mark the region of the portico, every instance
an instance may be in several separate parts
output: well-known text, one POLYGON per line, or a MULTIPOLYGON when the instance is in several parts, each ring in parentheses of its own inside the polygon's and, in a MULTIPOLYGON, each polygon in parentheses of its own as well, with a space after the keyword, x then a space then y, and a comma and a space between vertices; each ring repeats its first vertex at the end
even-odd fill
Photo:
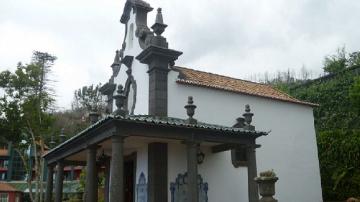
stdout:
MULTIPOLYGON (((97 168, 105 165, 105 173, 111 178, 106 181, 104 194, 106 201, 115 202, 125 202, 125 180, 124 161, 125 157, 136 152, 141 145, 146 145, 147 151, 147 200, 151 202, 168 201, 168 174, 167 161, 168 157, 167 149, 169 144, 180 144, 185 146, 187 163, 186 170, 188 179, 187 186, 187 201, 199 202, 198 171, 198 151, 204 148, 210 149, 212 153, 216 153, 241 148, 245 148, 251 152, 247 152, 248 166, 248 185, 249 201, 258 201, 258 195, 256 185, 253 179, 256 175, 256 161, 255 148, 259 146, 255 142, 256 138, 268 133, 246 129, 246 127, 239 128, 214 125, 197 122, 195 118, 183 119, 143 115, 109 116, 97 122, 87 129, 53 149, 44 157, 48 163, 49 173, 56 171, 55 188, 55 202, 62 201, 62 183, 63 174, 61 168, 66 165, 86 165, 86 176, 85 195, 86 201, 97 201, 97 168), (111 160, 109 164, 103 163, 102 156, 106 156, 111 160)), ((51 201, 53 177, 49 175, 46 196, 47 202, 51 201)), ((251 121, 244 124, 250 126, 251 121)), ((135 196, 129 201, 134 201, 135 196)))

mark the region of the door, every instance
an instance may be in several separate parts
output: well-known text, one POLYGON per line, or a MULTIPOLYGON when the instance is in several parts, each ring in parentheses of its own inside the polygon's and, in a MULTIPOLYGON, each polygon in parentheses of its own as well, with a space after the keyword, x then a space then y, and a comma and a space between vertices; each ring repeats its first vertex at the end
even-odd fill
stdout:
POLYGON ((125 201, 123 202, 135 202, 134 196, 135 196, 134 190, 135 184, 135 170, 136 168, 135 163, 136 157, 134 158, 128 157, 130 158, 126 158, 124 166, 124 180, 125 188, 124 192, 125 196, 125 201))

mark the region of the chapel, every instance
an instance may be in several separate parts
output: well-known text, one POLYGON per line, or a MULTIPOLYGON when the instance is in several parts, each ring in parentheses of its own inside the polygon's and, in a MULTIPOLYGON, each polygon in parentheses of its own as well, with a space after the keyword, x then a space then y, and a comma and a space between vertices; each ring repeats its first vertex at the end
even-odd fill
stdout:
POLYGON ((196 70, 196 67, 184 67, 176 62, 183 52, 173 48, 166 38, 166 29, 177 29, 175 24, 168 27, 161 8, 155 10, 144 0, 127 0, 120 20, 125 30, 124 42, 115 53, 114 61, 111 65, 112 77, 103 79, 106 83, 100 88, 107 101, 107 116, 99 118, 93 116, 93 123, 90 127, 54 148, 45 155, 48 168, 46 202, 51 201, 54 197, 56 202, 62 201, 63 171, 64 166, 86 165, 85 201, 90 202, 98 201, 99 189, 97 180, 100 172, 104 172, 105 184, 102 193, 106 202, 227 202, 242 201, 259 202, 258 187, 254 179, 261 171, 273 169, 279 178, 276 187, 276 198, 280 201, 302 202, 307 201, 322 201, 319 165, 314 125, 313 109, 317 105, 296 99, 268 85, 196 70), (147 19, 148 12, 156 12, 156 19, 147 19))

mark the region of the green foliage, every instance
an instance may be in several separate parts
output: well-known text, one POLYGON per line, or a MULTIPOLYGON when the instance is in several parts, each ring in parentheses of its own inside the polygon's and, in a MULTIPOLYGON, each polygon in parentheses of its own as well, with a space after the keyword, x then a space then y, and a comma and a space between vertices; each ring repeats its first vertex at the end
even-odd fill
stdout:
MULTIPOLYGON (((55 142, 59 142, 60 144, 59 135, 61 130, 64 129, 64 134, 69 138, 75 135, 86 128, 90 125, 89 121, 87 120, 83 111, 77 110, 68 110, 64 111, 59 111, 52 114, 55 120, 52 127, 53 129, 53 134, 56 134, 54 140, 55 142)), ((46 140, 50 141, 50 138, 46 140)))
POLYGON ((321 106, 314 108, 315 124, 317 131, 320 131, 332 129, 336 129, 359 128, 360 125, 359 114, 358 112, 354 110, 353 104, 350 99, 350 93, 349 91, 354 82, 355 77, 352 71, 348 71, 338 74, 331 78, 320 79, 314 82, 309 85, 304 86, 291 91, 291 95, 299 99, 319 104, 321 106))
POLYGON ((48 86, 48 82, 47 75, 50 70, 50 66, 56 58, 46 53, 34 52, 33 58, 31 64, 25 65, 19 63, 14 73, 7 71, 0 72, 0 87, 5 91, 4 95, 0 100, 0 116, 1 121, 0 130, 4 131, 2 138, 5 141, 12 141, 14 145, 18 145, 23 140, 30 144, 32 138, 29 133, 35 134, 36 141, 40 141, 42 136, 49 133, 49 128, 53 120, 52 116, 47 112, 55 101, 51 90, 48 86))
POLYGON ((351 102, 355 110, 359 111, 360 109, 360 76, 357 76, 354 80, 354 82, 350 90, 349 94, 351 102))
POLYGON ((324 199, 329 200, 343 200, 351 196, 355 197, 360 196, 360 129, 354 130, 332 130, 319 132, 317 140, 318 142, 320 165, 322 180, 322 186, 324 194, 324 199))
MULTIPOLYGON (((36 183, 35 189, 35 193, 29 192, 31 201, 42 201, 43 195, 38 193, 43 193, 43 185, 42 181, 43 173, 43 165, 44 161, 40 156, 45 152, 45 142, 46 138, 51 132, 51 126, 54 120, 49 111, 53 105, 54 101, 53 91, 49 86, 50 81, 48 77, 51 67, 57 58, 47 53, 35 51, 33 54, 31 63, 26 65, 18 63, 15 72, 6 71, 0 72, 0 87, 4 92, 4 96, 0 98, 0 126, 1 136, 0 141, 4 143, 11 142, 15 150, 20 156, 27 173, 30 176, 34 169, 34 175, 36 183), (29 147, 36 154, 33 156, 34 164, 30 164, 29 157, 26 152, 29 147)), ((33 191, 31 178, 28 178, 28 187, 33 191)))
POLYGON ((101 84, 95 85, 97 86, 92 85, 88 86, 84 86, 74 92, 74 100, 72 104, 73 111, 74 110, 84 110, 88 112, 97 112, 102 113, 105 109, 106 104, 100 91, 101 84))
POLYGON ((336 55, 325 58, 325 63, 324 70, 331 74, 296 87, 290 90, 291 95, 301 100, 319 104, 319 106, 314 108, 315 125, 316 129, 321 175, 324 200, 344 200, 350 197, 356 197, 360 196, 360 100, 360 80, 358 74, 360 68, 359 64, 360 60, 360 56, 359 52, 355 52, 346 57, 345 50, 341 48, 336 55))
POLYGON ((346 57, 346 52, 344 47, 342 48, 337 50, 337 54, 332 55, 325 57, 324 63, 324 67, 323 68, 325 72, 330 73, 336 73, 341 71, 345 69, 347 60, 346 57))

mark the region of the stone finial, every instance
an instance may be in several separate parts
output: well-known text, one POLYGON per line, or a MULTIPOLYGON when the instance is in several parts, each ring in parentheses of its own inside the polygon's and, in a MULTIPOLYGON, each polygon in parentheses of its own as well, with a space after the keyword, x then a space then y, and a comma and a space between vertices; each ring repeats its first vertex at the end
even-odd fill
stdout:
POLYGON ((54 148, 56 144, 55 140, 54 142, 54 137, 52 133, 51 138, 51 139, 49 143, 50 145, 49 144, 50 148, 54 148))
POLYGON ((275 194, 275 184, 278 180, 278 178, 274 172, 274 171, 270 170, 272 171, 268 171, 262 172, 260 173, 260 177, 256 177, 254 180, 257 182, 259 189, 259 193, 261 196, 261 200, 260 198, 259 202, 279 202, 273 197, 275 194))
POLYGON ((98 112, 90 112, 89 115, 90 122, 91 124, 95 124, 99 119, 100 115, 98 112))
POLYGON ((187 120, 189 124, 196 124, 197 122, 197 120, 193 118, 194 114, 195 114, 195 110, 197 106, 193 104, 194 102, 193 103, 193 98, 192 96, 188 96, 188 100, 187 104, 188 103, 184 108, 186 109, 187 113, 187 114, 189 117, 187 120))
POLYGON ((123 116, 127 115, 127 110, 125 108, 125 102, 127 97, 126 96, 122 85, 119 85, 118 87, 117 94, 114 96, 112 97, 115 99, 115 103, 117 107, 117 110, 115 112, 116 115, 120 115, 123 116))
POLYGON ((65 142, 66 138, 65 134, 64 133, 64 128, 62 128, 60 132, 59 139, 60 137, 60 143, 61 143, 65 142))
POLYGON ((119 66, 120 64, 120 52, 121 51, 117 50, 116 51, 113 63, 111 66, 112 67, 119 66))
POLYGON ((151 27, 156 35, 159 36, 164 32, 166 27, 167 27, 167 25, 163 23, 162 9, 160 8, 158 8, 157 11, 156 19, 154 25, 151 27))
POLYGON ((163 9, 159 7, 157 10, 157 13, 155 23, 164 24, 163 21, 162 10, 163 9))
POLYGON ((244 128, 248 130, 255 130, 255 127, 251 125, 253 115, 255 114, 251 113, 250 106, 248 103, 246 106, 245 104, 245 113, 242 115, 244 116, 245 124, 244 128))
POLYGON ((235 125, 232 126, 235 128, 244 128, 245 124, 245 119, 243 117, 239 117, 235 120, 237 121, 235 125))

